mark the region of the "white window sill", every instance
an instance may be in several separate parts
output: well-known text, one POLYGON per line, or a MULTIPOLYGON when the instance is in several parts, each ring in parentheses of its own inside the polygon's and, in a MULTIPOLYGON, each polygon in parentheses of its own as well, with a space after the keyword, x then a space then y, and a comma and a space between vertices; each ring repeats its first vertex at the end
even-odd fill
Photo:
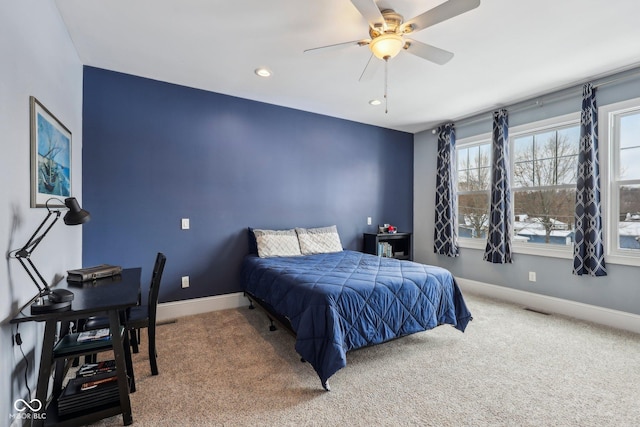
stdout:
POLYGON ((632 266, 640 266, 640 254, 636 255, 635 254, 631 255, 620 254, 616 253, 617 254, 612 254, 605 256, 605 264, 616 264, 632 266))
MULTIPOLYGON (((550 245, 531 243, 512 243, 512 249, 515 254, 524 254, 538 256, 572 259, 572 246, 550 245)), ((463 248, 479 249, 484 250, 486 246, 486 239, 479 239, 459 238, 459 246, 463 248)))
MULTIPOLYGON (((512 247, 514 254, 522 254, 554 258, 573 259, 573 245, 564 246, 556 245, 530 244, 514 243, 512 247)), ((640 266, 640 254, 631 254, 617 253, 604 256, 606 264, 613 264, 633 266, 640 266)), ((483 250, 486 248, 486 239, 458 238, 459 247, 472 249, 483 250)))

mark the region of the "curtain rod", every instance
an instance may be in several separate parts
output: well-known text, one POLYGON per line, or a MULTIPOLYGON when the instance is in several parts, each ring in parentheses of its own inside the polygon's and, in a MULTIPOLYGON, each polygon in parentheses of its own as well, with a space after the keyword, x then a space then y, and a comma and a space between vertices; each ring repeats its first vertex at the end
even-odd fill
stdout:
MULTIPOLYGON (((497 106, 489 110, 462 117, 456 120, 446 121, 445 123, 453 122, 456 125, 467 125, 482 121, 487 119, 486 115, 491 114, 497 109, 506 109, 510 112, 521 111, 536 107, 542 107, 546 103, 553 102, 568 98, 582 93, 582 87, 587 82, 579 84, 575 83, 568 86, 551 91, 544 94, 505 106, 497 106)), ((631 66, 600 77, 595 77, 588 80, 592 82, 593 87, 596 88, 616 83, 639 76, 640 76, 640 64, 637 63, 631 66)), ((434 127, 432 134, 437 133, 434 127)))

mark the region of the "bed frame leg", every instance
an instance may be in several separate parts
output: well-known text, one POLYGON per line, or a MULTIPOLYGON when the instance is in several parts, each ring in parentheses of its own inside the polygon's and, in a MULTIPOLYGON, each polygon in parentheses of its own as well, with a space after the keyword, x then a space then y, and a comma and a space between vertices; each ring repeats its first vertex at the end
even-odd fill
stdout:
POLYGON ((252 310, 255 309, 255 305, 254 307, 252 298, 249 297, 247 293, 244 293, 244 295, 249 301, 249 306, 248 308, 252 310))
POLYGON ((272 332, 277 330, 277 328, 274 323, 273 319, 269 318, 270 324, 269 330, 272 331, 272 332))
POLYGON ((330 387, 328 383, 328 381, 323 381, 322 384, 323 388, 327 391, 330 391, 330 387))

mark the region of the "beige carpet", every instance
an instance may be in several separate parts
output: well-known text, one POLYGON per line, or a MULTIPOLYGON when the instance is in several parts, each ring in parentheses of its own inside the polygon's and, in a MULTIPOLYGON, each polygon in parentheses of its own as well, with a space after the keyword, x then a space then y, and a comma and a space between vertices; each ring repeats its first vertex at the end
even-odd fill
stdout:
MULTIPOLYGON (((348 353, 348 365, 329 380, 333 391, 325 392, 311 366, 301 362, 294 350, 294 338, 284 330, 270 332, 263 311, 244 308, 187 317, 159 327, 159 376, 151 376, 147 357, 144 352, 133 356, 138 390, 131 396, 135 426, 290 426, 309 425, 354 426, 637 426, 640 422, 640 336, 552 315, 530 312, 520 307, 470 295, 464 295, 474 318, 464 335, 448 325, 380 345, 348 353)), ((114 417, 95 424, 99 426, 122 426, 122 417, 114 417)))

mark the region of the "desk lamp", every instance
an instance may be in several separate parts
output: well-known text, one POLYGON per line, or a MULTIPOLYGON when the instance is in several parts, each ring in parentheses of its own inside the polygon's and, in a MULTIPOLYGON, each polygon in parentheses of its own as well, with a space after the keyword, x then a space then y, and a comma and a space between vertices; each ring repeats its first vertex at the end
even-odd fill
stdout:
MULTIPOLYGON (((51 200, 59 200, 51 197, 45 204, 48 212, 45 218, 24 246, 20 249, 12 251, 9 255, 18 260, 39 290, 39 300, 31 305, 31 314, 45 313, 69 308, 74 297, 71 291, 64 289, 51 289, 48 285, 46 281, 39 272, 30 258, 31 255, 49 231, 58 220, 61 214, 60 209, 51 209, 48 205, 51 200), (36 275, 42 285, 37 282, 36 275)), ((65 199, 64 205, 69 209, 63 218, 65 225, 80 225, 90 220, 90 213, 81 208, 75 197, 65 199)))

